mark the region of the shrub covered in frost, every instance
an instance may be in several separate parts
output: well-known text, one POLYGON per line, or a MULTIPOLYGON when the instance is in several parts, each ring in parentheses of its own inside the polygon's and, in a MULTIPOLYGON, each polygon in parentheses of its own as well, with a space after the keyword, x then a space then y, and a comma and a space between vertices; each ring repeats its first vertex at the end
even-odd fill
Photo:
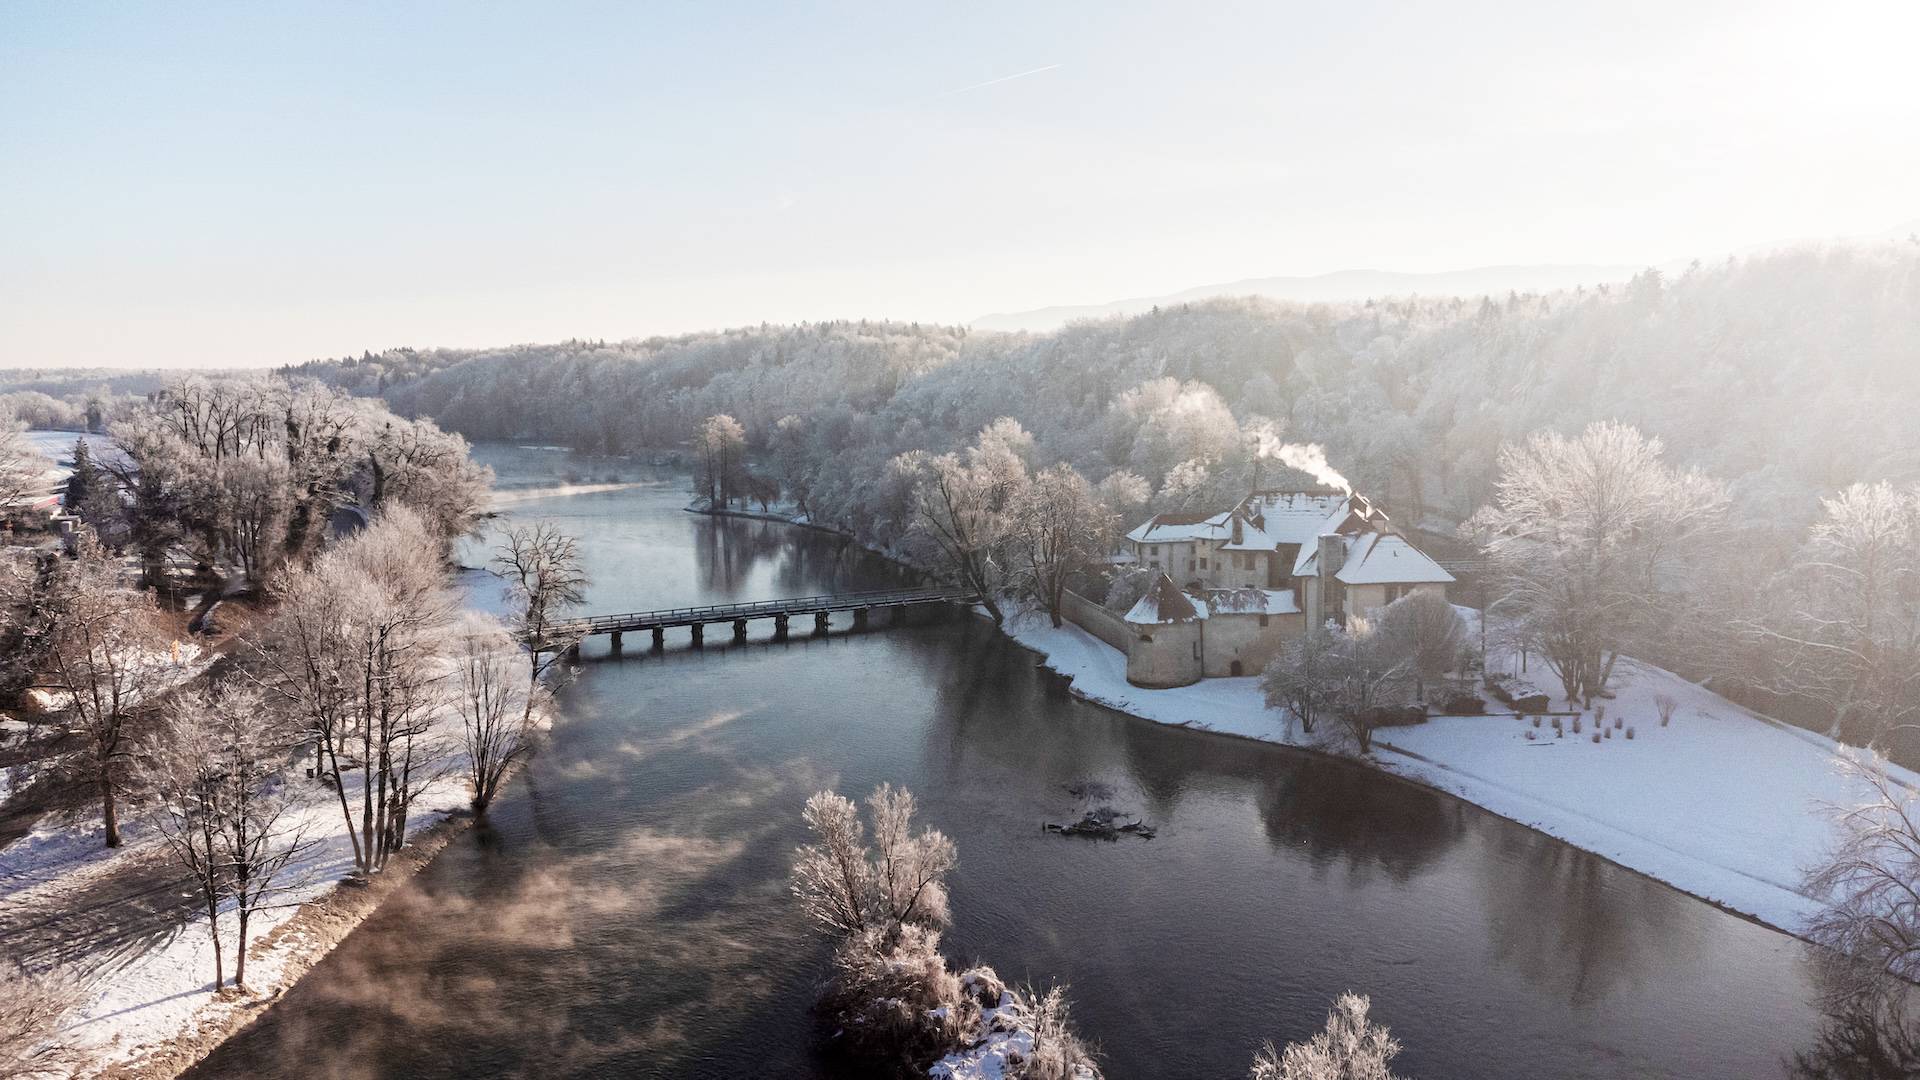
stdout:
POLYGON ((1385 1026, 1372 1024, 1368 1016, 1370 1001, 1366 996, 1347 993, 1340 995, 1329 1015, 1326 1028, 1305 1042, 1291 1043, 1278 1050, 1270 1042, 1256 1055, 1249 1080, 1395 1080, 1388 1064, 1402 1049, 1385 1026))

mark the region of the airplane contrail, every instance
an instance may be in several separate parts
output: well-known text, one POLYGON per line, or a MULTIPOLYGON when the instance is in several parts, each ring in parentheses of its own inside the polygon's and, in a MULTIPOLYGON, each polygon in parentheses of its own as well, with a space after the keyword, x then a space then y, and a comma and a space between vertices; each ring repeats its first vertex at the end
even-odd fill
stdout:
POLYGON ((933 100, 953 96, 1060 68, 1062 64, 1057 63, 992 79, 933 95, 929 100, 933 100))

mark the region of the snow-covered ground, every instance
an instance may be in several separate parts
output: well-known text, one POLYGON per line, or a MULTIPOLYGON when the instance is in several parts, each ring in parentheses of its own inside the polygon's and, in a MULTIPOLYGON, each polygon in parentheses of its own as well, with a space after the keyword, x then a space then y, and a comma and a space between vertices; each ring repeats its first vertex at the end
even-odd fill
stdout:
POLYGON ((788 500, 776 500, 769 502, 764 510, 752 509, 757 503, 743 505, 717 510, 713 509, 705 496, 698 496, 686 508, 689 512, 765 520, 805 526, 813 525, 810 515, 802 511, 798 505, 788 500))
MULTIPOLYGON (((157 942, 131 956, 90 957, 79 965, 88 989, 81 1005, 67 1019, 61 1039, 88 1050, 96 1068, 130 1059, 191 1032, 236 1002, 215 998, 212 983, 212 942, 206 915, 197 914, 157 942)), ((120 849, 105 849, 97 812, 76 821, 53 816, 0 853, 0 904, 57 908, 63 895, 75 894, 147 859, 167 858, 158 835, 137 815, 129 815, 120 849)), ((298 883, 270 909, 258 912, 249 920, 249 943, 257 943, 296 914, 299 904, 317 898, 338 885, 353 869, 352 848, 333 792, 316 787, 298 817, 308 837, 319 840, 287 873, 286 880, 298 883)), ((451 773, 426 786, 410 815, 409 835, 417 835, 466 803, 466 788, 460 774, 451 773)), ((284 946, 247 955, 247 983, 251 998, 269 997, 283 989, 282 968, 294 949, 284 946)), ((232 975, 237 922, 229 905, 220 914, 226 976, 232 975)), ((359 797, 350 777, 350 799, 359 797)))
MULTIPOLYGON (((212 979, 212 940, 206 915, 198 912, 149 943, 88 955, 74 965, 87 989, 81 1005, 66 1018, 61 1040, 90 1052, 91 1071, 136 1057, 224 1019, 221 1014, 246 1002, 215 997, 212 979)), ((50 814, 27 835, 0 850, 0 909, 59 917, 73 907, 72 899, 95 889, 112 895, 116 883, 160 863, 173 874, 162 840, 135 806, 122 809, 122 847, 105 849, 98 808, 77 817, 50 814)), ((293 885, 270 908, 253 914, 248 928, 247 999, 257 1001, 285 989, 287 961, 300 952, 300 941, 282 940, 257 953, 253 948, 296 915, 302 904, 327 894, 353 871, 353 848, 334 792, 303 779, 298 762, 284 782, 304 785, 307 793, 297 817, 297 828, 312 845, 281 879, 293 885)), ((409 840, 437 824, 468 801, 457 714, 438 716, 432 742, 438 749, 429 770, 439 775, 423 788, 409 812, 409 840)), ((229 903, 220 913, 224 974, 231 980, 237 923, 229 903)), ((359 814, 361 771, 346 774, 349 803, 359 814)), ((196 650, 181 667, 195 671, 204 667, 196 650)))
MULTIPOLYGON (((1785 931, 1801 933, 1818 904, 1800 889, 1804 871, 1820 861, 1832 837, 1824 806, 1864 801, 1864 787, 1838 769, 1835 754, 1852 752, 1828 739, 1760 716, 1665 671, 1623 659, 1615 676, 1616 699, 1605 703, 1609 728, 1617 716, 1636 730, 1630 741, 1622 728, 1595 745, 1591 715, 1578 736, 1508 716, 1436 717, 1423 725, 1376 731, 1375 759, 1383 769, 1444 791, 1785 931), (1661 728, 1653 699, 1663 693, 1679 702, 1670 726, 1661 728)), ((1008 619, 1007 630, 1019 643, 1046 655, 1046 666, 1070 677, 1077 696, 1150 720, 1291 745, 1314 745, 1282 712, 1265 707, 1257 678, 1216 678, 1173 690, 1145 690, 1126 683, 1124 655, 1071 624, 1054 630, 1042 613, 1024 612, 1008 619)), ((1920 789, 1920 776, 1895 768, 1898 781, 1920 789)))

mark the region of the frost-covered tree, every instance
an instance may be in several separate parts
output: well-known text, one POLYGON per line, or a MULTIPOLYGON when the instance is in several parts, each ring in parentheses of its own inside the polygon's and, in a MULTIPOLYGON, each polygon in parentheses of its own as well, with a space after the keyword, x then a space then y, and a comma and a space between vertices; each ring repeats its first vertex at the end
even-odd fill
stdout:
POLYGON ((23 435, 24 428, 9 416, 0 420, 0 518, 11 517, 37 490, 51 464, 35 450, 23 435))
POLYGON ((914 471, 914 527, 933 547, 942 571, 954 584, 977 593, 997 625, 1004 617, 996 595, 1008 580, 1007 546, 1018 525, 1017 509, 1028 479, 1022 453, 1027 448, 1017 425, 1003 419, 986 428, 964 455, 948 454, 930 459, 900 459, 900 468, 914 471))
POLYGON ((1376 614, 1378 632, 1383 635, 1388 649, 1406 658, 1409 672, 1414 680, 1416 697, 1424 701, 1427 683, 1459 668, 1468 646, 1465 622, 1443 595, 1426 592, 1415 592, 1393 602, 1376 614))
POLYGON ((775 475, 784 493, 801 513, 809 513, 810 496, 815 483, 817 466, 813 456, 809 421, 799 415, 789 414, 775 422, 768 439, 768 447, 775 475))
POLYGON ((1920 886, 1920 797, 1890 776, 1884 758, 1848 754, 1839 758, 1844 771, 1868 796, 1860 803, 1830 808, 1836 839, 1824 863, 1811 869, 1807 880, 1808 892, 1823 899, 1825 906, 1810 922, 1809 937, 1858 962, 1865 973, 1920 982, 1920 904, 1914 897, 1920 886))
POLYGON ((1143 517, 1152 496, 1152 488, 1142 476, 1125 469, 1119 469, 1107 475, 1095 488, 1096 496, 1112 515, 1116 534, 1111 541, 1117 543, 1125 531, 1138 524, 1143 517))
POLYGON ((472 461, 466 439, 443 431, 429 421, 401 419, 378 415, 368 418, 366 505, 375 513, 395 502, 408 506, 420 516, 430 532, 441 539, 443 552, 450 552, 454 539, 474 534, 487 507, 492 480, 491 470, 472 461))
POLYGON ((220 904, 230 891, 221 835, 222 800, 225 768, 217 728, 208 718, 222 704, 197 688, 170 701, 159 724, 148 739, 134 766, 137 784, 147 797, 150 817, 176 863, 193 884, 209 920, 215 989, 224 985, 225 970, 220 929, 220 904))
POLYGON ((185 376, 170 382, 148 402, 116 419, 113 436, 122 455, 111 468, 128 496, 131 539, 145 557, 154 583, 171 544, 188 543, 197 560, 236 571, 252 584, 261 585, 284 564, 308 559, 324 543, 328 519, 339 508, 356 502, 375 513, 398 500, 428 521, 435 551, 471 529, 482 509, 490 475, 468 459, 466 442, 425 420, 401 420, 377 403, 357 401, 329 386, 286 378, 185 376))
POLYGON ((386 509, 368 528, 325 552, 309 570, 290 573, 281 580, 275 616, 251 642, 262 684, 286 705, 313 746, 321 776, 334 786, 361 873, 378 871, 402 844, 413 798, 437 775, 443 742, 434 716, 446 693, 448 635, 455 606, 435 533, 405 506, 386 509), (358 816, 346 785, 356 766, 360 784, 358 816))
POLYGON ((1282 709, 1310 734, 1318 720, 1329 717, 1337 724, 1337 735, 1359 754, 1370 753, 1372 732, 1383 712, 1408 702, 1413 684, 1411 659, 1373 625, 1359 624, 1349 629, 1332 625, 1288 643, 1262 673, 1262 687, 1267 707, 1282 709))
POLYGON ((726 508, 743 487, 746 441, 743 426, 731 415, 719 414, 708 417, 700 426, 694 442, 696 465, 696 485, 703 492, 708 506, 715 509, 726 508))
POLYGON ((521 613, 512 629, 527 650, 525 686, 516 694, 521 715, 509 734, 522 745, 535 725, 535 714, 552 692, 551 674, 578 639, 555 633, 552 622, 583 601, 589 582, 579 555, 577 540, 544 522, 508 526, 490 564, 490 570, 505 581, 508 598, 521 613))
POLYGON ((244 989, 249 929, 253 917, 302 881, 295 868, 301 855, 311 848, 300 813, 301 800, 282 774, 293 735, 254 685, 229 680, 210 687, 190 687, 170 702, 142 761, 141 774, 156 799, 154 819, 177 861, 195 881, 208 912, 214 944, 215 986, 221 985, 219 905, 230 899, 237 924, 233 985, 244 989))
POLYGON ((1256 1056, 1250 1075, 1251 1080, 1394 1080, 1389 1065, 1402 1048, 1385 1026, 1373 1023, 1369 1018, 1370 1004, 1368 997, 1348 992, 1339 996, 1329 1014, 1326 1028, 1306 1041, 1290 1043, 1281 1049, 1268 1042, 1256 1056))
POLYGON ((1020 491, 1012 512, 1015 519, 1009 545, 1015 585, 1047 608, 1053 626, 1062 626, 1061 606, 1070 580, 1103 562, 1114 520, 1085 479, 1069 465, 1061 464, 1035 474, 1020 491))
POLYGON ((120 564, 84 527, 75 540, 73 558, 58 562, 43 598, 46 647, 41 676, 81 748, 72 758, 73 768, 99 792, 107 847, 120 845, 118 806, 134 744, 137 709, 145 698, 164 688, 177 673, 168 640, 157 619, 152 597, 122 585, 120 564))
POLYGON ((1544 657, 1557 675, 1568 699, 1588 702, 1606 686, 1618 657, 1629 648, 1656 649, 1688 587, 1687 567, 1707 558, 1725 540, 1721 527, 1727 500, 1726 487, 1696 471, 1677 469, 1664 463, 1662 442, 1619 423, 1598 421, 1573 438, 1547 432, 1502 448, 1494 501, 1474 515, 1472 530, 1481 541, 1519 637, 1544 657))
POLYGON ((1920 490, 1901 491, 1886 483, 1853 485, 1823 503, 1824 512, 1790 566, 1776 577, 1767 593, 1773 602, 1764 617, 1744 623, 1749 637, 1759 643, 1758 681, 1773 691, 1817 706, 1829 721, 1829 733, 1870 745, 1920 721, 1920 490))
POLYGON ((510 767, 532 749, 534 703, 527 701, 529 694, 540 694, 545 688, 536 680, 527 683, 521 679, 522 649, 498 624, 470 627, 456 656, 455 702, 461 721, 472 808, 476 815, 485 815, 510 767))
POLYGON ((871 936, 882 949, 897 941, 907 927, 939 928, 949 920, 944 879, 958 861, 954 844, 943 834, 931 828, 913 832, 915 801, 910 792, 883 784, 866 799, 872 825, 871 845, 857 806, 849 799, 827 790, 808 798, 802 817, 816 840, 796 851, 792 888, 809 917, 825 929, 848 938, 871 936))
POLYGON ((1267 707, 1285 711, 1289 726, 1297 719, 1305 733, 1314 733, 1316 720, 1334 705, 1339 686, 1339 637, 1330 633, 1301 635, 1286 643, 1262 672, 1261 685, 1267 707))

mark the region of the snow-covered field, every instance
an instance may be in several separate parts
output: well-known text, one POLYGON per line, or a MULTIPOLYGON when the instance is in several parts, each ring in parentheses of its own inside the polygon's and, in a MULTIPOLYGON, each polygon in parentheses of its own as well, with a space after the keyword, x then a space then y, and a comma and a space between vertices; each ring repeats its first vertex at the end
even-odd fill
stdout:
MULTIPOLYGON (((1379 730, 1375 736, 1375 760, 1387 771, 1427 784, 1780 929, 1799 934, 1818 904, 1799 888, 1805 869, 1820 861, 1832 836, 1823 806, 1864 801, 1863 787, 1840 772, 1834 755, 1845 750, 1829 739, 1762 717, 1658 668, 1623 660, 1615 676, 1616 699, 1605 703, 1609 727, 1617 716, 1636 729, 1630 741, 1621 729, 1595 745, 1590 715, 1577 736, 1513 717, 1435 717, 1424 725, 1379 730), (1679 702, 1670 726, 1661 728, 1653 699, 1663 693, 1679 702)), ((1046 655, 1046 666, 1070 677, 1077 696, 1150 720, 1291 745, 1314 744, 1279 711, 1266 708, 1255 677, 1209 679, 1181 689, 1145 690, 1126 683, 1124 655, 1071 624, 1055 630, 1042 613, 1025 612, 1008 619, 1007 630, 1018 642, 1046 655)), ((1895 768, 1899 781, 1920 789, 1920 776, 1895 768)))
MULTIPOLYGON (((79 965, 88 989, 80 1007, 66 1019, 62 1040, 88 1050, 96 1068, 127 1060, 192 1032, 238 1002, 215 998, 212 983, 212 943, 206 915, 198 914, 154 944, 129 956, 94 956, 79 965)), ((137 815, 128 816, 120 849, 104 848, 98 812, 76 821, 53 817, 40 823, 31 834, 0 851, 0 904, 59 910, 61 898, 107 880, 121 870, 148 859, 166 858, 159 835, 137 815)), ((308 837, 320 839, 287 873, 286 880, 299 882, 273 908, 256 913, 249 922, 249 941, 255 944, 293 917, 300 904, 329 892, 353 870, 352 850, 336 799, 329 789, 316 788, 298 817, 308 837)), ((467 801, 461 775, 449 773, 426 787, 409 818, 410 837, 428 828, 467 801)), ((282 968, 295 949, 283 942, 279 947, 247 955, 247 985, 252 999, 270 997, 283 988, 282 968)), ((225 974, 231 979, 237 925, 229 905, 221 914, 225 974)))
MULTIPOLYGON (((257 953, 253 947, 294 917, 302 904, 327 894, 354 871, 353 848, 334 792, 305 780, 296 764, 284 782, 305 785, 306 793, 295 827, 312 844, 281 878, 292 886, 249 920, 246 1000, 215 996, 212 980, 212 939, 206 914, 198 912, 151 941, 117 945, 89 953, 73 965, 87 988, 82 1004, 66 1018, 61 1041, 88 1051, 94 1069, 129 1060, 223 1019, 222 1013, 284 990, 286 962, 300 951, 300 941, 284 939, 257 953)), ((122 808, 122 847, 107 850, 97 807, 77 817, 50 814, 27 835, 0 850, 0 908, 56 919, 73 910, 78 896, 118 895, 117 880, 138 877, 156 863, 173 873, 163 841, 134 805, 122 808)), ((423 788, 409 812, 410 841, 468 803, 457 715, 441 714, 430 740, 437 749, 428 770, 437 776, 423 788)), ((237 923, 229 903, 220 913, 224 975, 231 980, 237 923)), ((173 683, 205 668, 197 648, 154 681, 173 683)), ((358 815, 362 772, 346 774, 347 797, 358 815)))

